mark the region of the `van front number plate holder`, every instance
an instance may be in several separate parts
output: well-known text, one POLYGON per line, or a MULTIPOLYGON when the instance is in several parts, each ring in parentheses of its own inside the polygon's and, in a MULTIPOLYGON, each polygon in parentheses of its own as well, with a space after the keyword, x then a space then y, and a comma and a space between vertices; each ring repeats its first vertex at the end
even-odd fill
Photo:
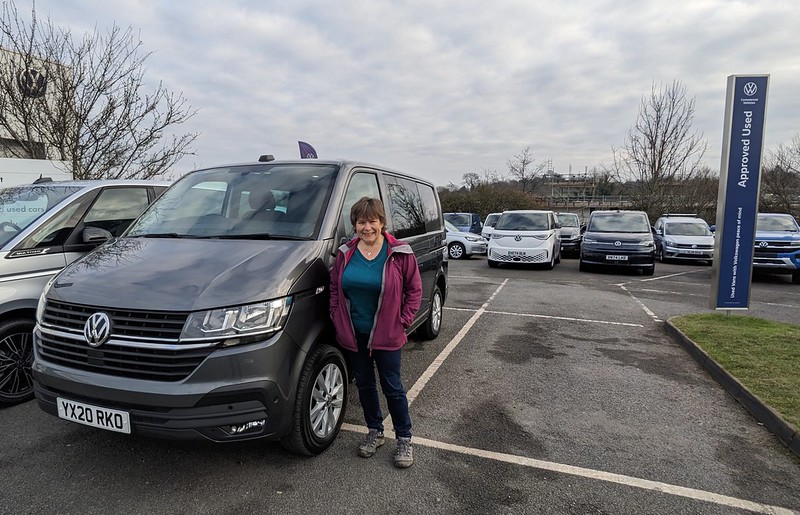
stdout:
POLYGON ((95 406, 58 397, 57 400, 58 416, 63 419, 74 422, 97 428, 129 434, 131 433, 129 414, 124 411, 95 406))
POLYGON ((606 255, 606 260, 613 261, 626 261, 628 260, 628 256, 626 255, 606 255))

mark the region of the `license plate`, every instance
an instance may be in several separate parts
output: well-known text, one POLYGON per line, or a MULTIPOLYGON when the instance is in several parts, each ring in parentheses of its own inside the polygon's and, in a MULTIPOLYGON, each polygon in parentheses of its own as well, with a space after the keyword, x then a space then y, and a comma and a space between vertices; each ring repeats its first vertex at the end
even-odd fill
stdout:
POLYGON ((628 260, 628 256, 624 255, 606 255, 606 260, 615 261, 626 261, 628 260))
POLYGON ((702 251, 694 250, 688 250, 684 251, 688 254, 693 255, 699 255, 704 253, 702 251))
POLYGON ((129 434, 131 432, 129 418, 129 414, 124 411, 95 406, 65 399, 57 397, 58 416, 63 419, 101 429, 129 434))
POLYGON ((509 250, 508 253, 509 256, 516 257, 522 257, 526 255, 526 252, 524 251, 519 251, 509 250))

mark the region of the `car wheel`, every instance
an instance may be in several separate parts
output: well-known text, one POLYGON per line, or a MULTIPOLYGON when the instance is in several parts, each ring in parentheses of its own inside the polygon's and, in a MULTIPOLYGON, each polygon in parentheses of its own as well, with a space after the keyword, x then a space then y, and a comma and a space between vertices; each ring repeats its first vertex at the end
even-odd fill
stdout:
POLYGON ((654 264, 648 268, 642 270, 643 275, 646 276, 653 276, 654 274, 655 268, 655 264, 654 264))
POLYGON ((461 259, 466 257, 466 251, 464 246, 458 242, 454 242, 448 247, 449 257, 453 259, 461 259))
POLYGON ((441 326, 443 315, 443 297, 441 291, 438 286, 435 286, 431 302, 431 308, 427 319, 423 325, 419 328, 418 333, 421 338, 425 340, 430 340, 434 339, 438 336, 441 326))
POLYGON ((555 264, 555 252, 551 252, 551 257, 548 263, 545 264, 545 268, 548 270, 552 270, 554 268, 555 264))
POLYGON ((792 275, 792 283, 795 284, 800 284, 800 272, 794 272, 792 275))
POLYGON ((561 256, 562 258, 560 246, 557 251, 557 255, 556 257, 555 264, 559 264, 561 261, 561 256))
POLYGON ((586 264, 581 258, 579 261, 579 271, 580 271, 584 272, 589 271, 590 268, 588 264, 586 264))
POLYGON ((34 395, 32 374, 33 348, 32 335, 34 327, 34 321, 25 319, 13 319, 0 324, 0 405, 11 405, 20 403, 30 400, 34 395))
POLYGON ((314 348, 304 363, 299 382, 293 415, 293 424, 292 431, 281 439, 282 445, 290 451, 306 455, 318 455, 333 443, 339 431, 344 418, 348 396, 348 384, 345 360, 342 354, 336 347, 322 343, 314 348))
POLYGON ((497 268, 498 266, 498 262, 488 259, 487 258, 487 263, 490 268, 497 268))

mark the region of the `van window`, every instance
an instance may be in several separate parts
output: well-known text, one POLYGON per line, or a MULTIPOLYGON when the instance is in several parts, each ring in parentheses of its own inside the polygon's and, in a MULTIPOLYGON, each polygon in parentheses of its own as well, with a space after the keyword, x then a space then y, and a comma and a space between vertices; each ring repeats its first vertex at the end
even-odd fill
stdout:
POLYGON ((135 218, 145 210, 148 205, 148 190, 144 187, 129 187, 127 188, 113 188, 105 189, 99 196, 84 218, 84 225, 108 230, 113 236, 120 236, 135 218))
POLYGON ((418 189, 422 203, 425 221, 426 232, 430 232, 441 231, 442 227, 442 219, 439 213, 440 212, 438 203, 436 199, 436 193, 432 186, 430 186, 425 184, 417 183, 418 189))
POLYGON ((18 245, 15 248, 15 250, 29 249, 46 246, 63 245, 72 232, 80 221, 89 205, 95 198, 94 194, 82 195, 79 199, 73 201, 50 219, 37 228, 18 245))
POLYGON ((69 196, 80 190, 80 187, 59 185, 43 186, 36 185, 7 188, 0 191, 0 246, 4 245, 41 216, 69 196))
POLYGON ((424 207, 415 182, 398 177, 386 176, 389 201, 391 205, 393 235, 401 239, 426 233, 426 217, 424 207))
POLYGON ((359 172, 353 175, 347 188, 339 222, 339 228, 340 238, 345 237, 349 240, 354 234, 353 228, 350 219, 350 211, 352 207, 360 198, 365 197, 376 198, 380 199, 379 187, 377 177, 374 173, 359 172))

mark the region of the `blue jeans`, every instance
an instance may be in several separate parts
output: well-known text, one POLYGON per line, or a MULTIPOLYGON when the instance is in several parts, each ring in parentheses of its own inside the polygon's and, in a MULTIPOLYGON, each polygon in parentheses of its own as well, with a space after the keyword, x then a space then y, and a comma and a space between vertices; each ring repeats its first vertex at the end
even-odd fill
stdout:
POLYGON ((382 391, 386 399, 389 412, 392 418, 395 433, 397 437, 411 437, 411 421, 406 393, 401 378, 401 350, 392 351, 378 350, 373 350, 371 357, 367 348, 369 335, 357 333, 356 338, 359 348, 359 352, 348 351, 367 427, 383 432, 383 417, 379 400, 374 368, 377 366, 382 391))

